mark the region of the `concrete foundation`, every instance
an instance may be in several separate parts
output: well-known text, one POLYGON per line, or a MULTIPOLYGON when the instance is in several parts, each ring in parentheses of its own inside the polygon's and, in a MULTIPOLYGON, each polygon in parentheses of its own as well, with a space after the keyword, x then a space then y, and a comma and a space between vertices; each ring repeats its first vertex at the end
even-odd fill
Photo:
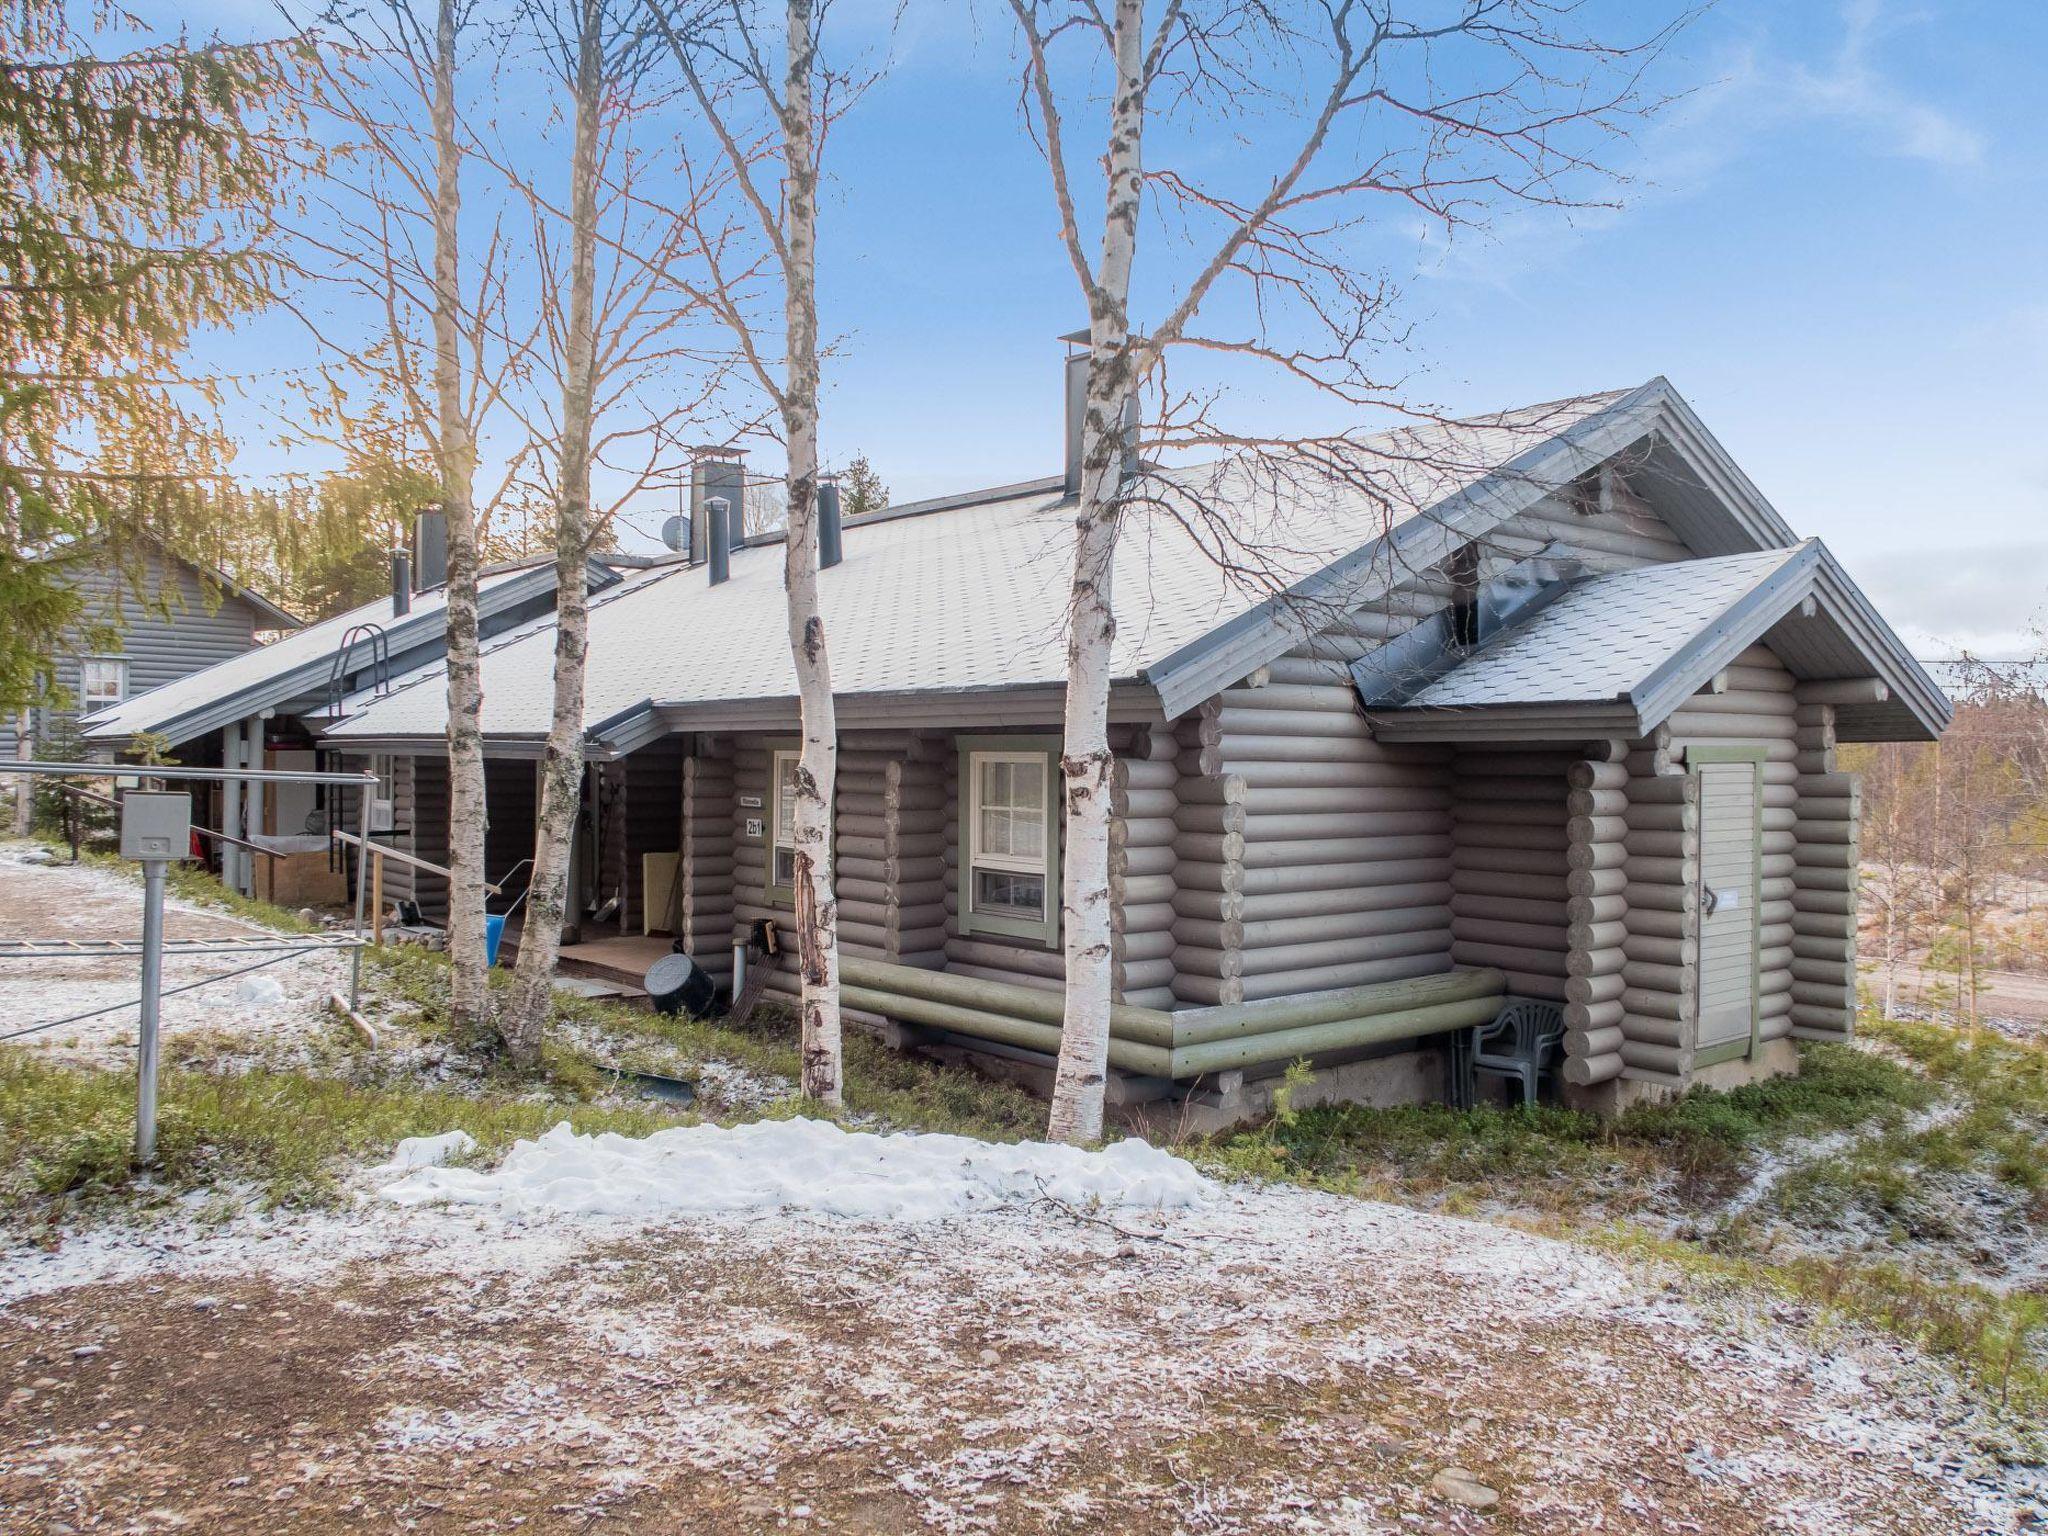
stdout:
POLYGON ((1569 1106, 1612 1117, 1639 1103, 1669 1103, 1693 1087, 1726 1091, 1772 1077, 1798 1074, 1799 1062, 1795 1043, 1788 1038, 1763 1042, 1752 1057, 1724 1062, 1694 1070, 1687 1086, 1622 1078, 1587 1087, 1566 1087, 1565 1098, 1569 1106))

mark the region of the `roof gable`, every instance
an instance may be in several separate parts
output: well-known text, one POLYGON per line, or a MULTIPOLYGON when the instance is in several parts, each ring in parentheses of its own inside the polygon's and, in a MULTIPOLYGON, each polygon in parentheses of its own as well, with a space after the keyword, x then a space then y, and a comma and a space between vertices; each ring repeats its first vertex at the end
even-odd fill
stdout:
POLYGON ((1937 735, 1948 719, 1947 704, 1889 629, 1864 630, 1857 615, 1855 590, 1817 539, 1791 548, 1657 565, 1578 581, 1398 703, 1365 703, 1375 734, 1385 740, 1535 739, 1604 734, 1641 737, 1661 723, 1747 648, 1762 640, 1802 679, 1873 678, 1884 684, 1842 731, 1846 739, 1937 735))

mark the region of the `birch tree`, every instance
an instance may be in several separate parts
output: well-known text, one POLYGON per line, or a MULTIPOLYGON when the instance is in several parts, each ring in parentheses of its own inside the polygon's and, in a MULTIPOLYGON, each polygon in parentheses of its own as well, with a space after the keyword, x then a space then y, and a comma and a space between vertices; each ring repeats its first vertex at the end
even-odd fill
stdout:
POLYGON ((551 725, 544 749, 532 873, 514 987, 499 1026, 510 1056, 522 1066, 536 1062, 551 1003, 585 765, 583 723, 588 642, 588 560, 609 519, 637 494, 680 468, 666 457, 722 382, 723 368, 689 333, 698 309, 665 279, 689 237, 687 210, 640 188, 647 162, 624 140, 641 107, 640 93, 651 54, 638 0, 569 0, 565 7, 534 4, 527 19, 570 98, 570 166, 566 207, 553 207, 542 188, 503 155, 498 163, 532 205, 543 295, 544 338, 540 365, 557 376, 558 409, 524 416, 550 473, 556 509, 557 614, 551 725), (616 475, 603 508, 593 500, 592 468, 622 445, 634 462, 608 464, 616 475))
POLYGON ((463 66, 472 28, 464 0, 383 0, 379 5, 331 9, 319 21, 332 46, 323 52, 316 101, 342 133, 332 172, 302 236, 309 271, 364 293, 381 320, 368 338, 336 335, 320 317, 307 314, 331 361, 322 371, 308 430, 340 440, 360 415, 358 392, 365 386, 395 407, 431 462, 448 541, 445 611, 448 718, 451 1013, 459 1029, 481 1034, 489 1025, 484 913, 486 827, 478 593, 484 537, 481 514, 516 487, 523 451, 498 468, 495 490, 478 496, 480 427, 521 379, 534 326, 515 320, 508 271, 514 259, 499 216, 487 216, 480 248, 466 251, 465 172, 473 153, 463 66))
POLYGON ((843 1090, 837 915, 832 858, 832 819, 837 767, 837 727, 825 626, 819 602, 818 449, 820 354, 816 294, 818 168, 830 81, 819 68, 819 34, 824 5, 790 0, 780 7, 728 0, 687 19, 661 10, 653 13, 716 144, 720 163, 766 256, 757 264, 733 256, 732 230, 702 218, 693 255, 703 274, 678 279, 730 327, 746 367, 776 412, 786 453, 787 526, 784 567, 788 637, 799 689, 801 742, 795 787, 793 895, 801 994, 801 1087, 806 1094, 830 1105, 841 1102, 843 1090), (781 300, 780 364, 752 300, 757 275, 781 300), (741 113, 758 114, 779 185, 769 181, 746 136, 751 130, 741 113), (778 20, 782 36, 779 71, 760 34, 778 20))
MULTIPOLYGON (((1060 244, 1086 309, 1088 353, 1072 575, 1066 612, 1062 906, 1066 991, 1061 1045, 1048 1133, 1054 1140, 1089 1143, 1101 1136, 1113 971, 1109 844, 1113 762, 1106 723, 1116 622, 1112 572, 1122 523, 1132 507, 1173 493, 1145 480, 1143 447, 1252 444, 1215 421, 1212 394, 1183 398, 1180 420, 1156 410, 1146 444, 1133 440, 1126 416, 1178 348, 1276 368, 1288 379, 1351 405, 1387 405, 1394 394, 1375 378, 1374 342, 1387 336, 1386 287, 1361 279, 1352 240, 1376 207, 1421 216, 1446 229, 1477 224, 1506 204, 1574 204, 1581 179, 1600 175, 1600 148, 1639 105, 1635 78, 1667 33, 1617 44, 1574 30, 1574 7, 1543 0, 1322 0, 1008 0, 1022 54, 1022 109, 1047 164, 1060 244), (1204 334, 1197 323, 1223 290, 1236 290, 1236 333, 1204 334), (1149 150, 1163 128, 1193 153, 1163 164, 1149 150), (1229 171, 1215 170, 1214 140, 1227 132, 1240 150, 1229 171), (1104 113, 1092 132, 1075 139, 1068 122, 1078 107, 1104 113), (1133 324, 1132 297, 1141 291, 1161 316, 1148 328, 1133 324), (1140 248, 1156 257, 1140 282, 1140 248)), ((1229 550, 1233 533, 1219 524, 1204 545, 1229 550)), ((1341 459, 1342 438, 1319 443, 1320 457, 1341 459)))

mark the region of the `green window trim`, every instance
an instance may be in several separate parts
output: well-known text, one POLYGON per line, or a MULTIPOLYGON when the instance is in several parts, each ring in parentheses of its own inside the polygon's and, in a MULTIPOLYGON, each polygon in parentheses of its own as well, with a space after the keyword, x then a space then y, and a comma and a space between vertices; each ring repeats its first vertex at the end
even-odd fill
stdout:
POLYGON ((958 736, 959 769, 956 807, 959 862, 957 889, 957 928, 962 937, 978 934, 1024 939, 1055 949, 1060 941, 1061 890, 1060 877, 1060 738, 1055 735, 958 736), (977 856, 979 786, 975 759, 990 756, 1031 756, 1043 761, 1045 777, 1044 886, 1044 917, 1037 919, 975 910, 974 899, 977 856))
POLYGON ((1697 1047, 1698 980, 1696 976, 1692 1025, 1695 1043, 1692 1065, 1694 1069, 1733 1060, 1754 1059, 1761 1046, 1761 956, 1763 924, 1762 846, 1764 798, 1763 768, 1768 751, 1761 745, 1723 745, 1719 746, 1689 746, 1684 750, 1688 771, 1705 764, 1749 764, 1753 767, 1752 890, 1753 912, 1750 975, 1750 1034, 1746 1041, 1739 1038, 1702 1049, 1697 1047))

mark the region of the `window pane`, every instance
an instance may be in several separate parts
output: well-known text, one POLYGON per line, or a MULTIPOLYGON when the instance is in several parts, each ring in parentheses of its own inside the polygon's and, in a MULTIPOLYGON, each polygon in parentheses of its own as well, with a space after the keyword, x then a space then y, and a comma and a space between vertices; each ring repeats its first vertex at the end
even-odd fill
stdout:
POLYGON ((777 846, 774 850, 772 883, 779 886, 788 886, 794 883, 794 849, 787 846, 777 846))
POLYGON ((777 771, 776 819, 774 830, 775 840, 780 844, 788 844, 793 840, 796 805, 796 785, 798 761, 795 757, 778 758, 777 771))
POLYGON ((1045 765, 1040 761, 1016 764, 1014 797, 1011 803, 1019 808, 1034 811, 1042 817, 1045 807, 1045 765))
POLYGON ((988 869, 976 869, 974 903, 976 910, 1001 915, 1022 917, 1036 920, 1044 918, 1045 882, 1043 876, 988 869))

